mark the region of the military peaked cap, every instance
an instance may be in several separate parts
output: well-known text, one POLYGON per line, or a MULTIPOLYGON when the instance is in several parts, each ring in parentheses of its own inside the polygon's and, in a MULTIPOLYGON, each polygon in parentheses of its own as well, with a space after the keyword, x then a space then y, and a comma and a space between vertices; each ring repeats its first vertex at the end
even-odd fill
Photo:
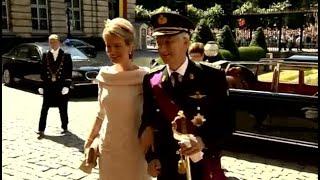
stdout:
POLYGON ((176 13, 166 12, 161 12, 163 13, 158 13, 151 16, 151 25, 153 26, 154 30, 152 36, 172 35, 177 34, 183 32, 191 33, 191 31, 195 28, 193 23, 187 18, 184 16, 180 15, 176 13))

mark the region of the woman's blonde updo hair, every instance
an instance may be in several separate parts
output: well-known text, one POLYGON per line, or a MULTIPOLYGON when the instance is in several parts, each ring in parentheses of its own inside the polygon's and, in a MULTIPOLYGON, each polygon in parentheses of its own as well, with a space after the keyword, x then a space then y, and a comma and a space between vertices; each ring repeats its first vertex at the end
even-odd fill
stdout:
POLYGON ((111 35, 111 34, 116 35, 124 39, 127 46, 134 43, 135 34, 133 25, 127 20, 123 18, 117 17, 119 18, 113 18, 115 19, 105 21, 105 27, 103 31, 102 36, 103 39, 106 43, 106 36, 111 35))

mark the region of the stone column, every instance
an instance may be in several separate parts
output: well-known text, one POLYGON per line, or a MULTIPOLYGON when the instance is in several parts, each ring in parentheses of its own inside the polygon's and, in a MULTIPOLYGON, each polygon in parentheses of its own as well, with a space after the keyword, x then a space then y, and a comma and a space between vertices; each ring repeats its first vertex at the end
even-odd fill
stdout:
POLYGON ((127 0, 127 17, 129 21, 134 22, 135 22, 135 12, 136 0, 127 0))
POLYGON ((49 10, 49 21, 51 21, 51 33, 61 34, 62 33, 66 35, 67 35, 67 21, 66 8, 67 10, 66 3, 63 1, 65 0, 51 0, 49 5, 50 9, 49 10))

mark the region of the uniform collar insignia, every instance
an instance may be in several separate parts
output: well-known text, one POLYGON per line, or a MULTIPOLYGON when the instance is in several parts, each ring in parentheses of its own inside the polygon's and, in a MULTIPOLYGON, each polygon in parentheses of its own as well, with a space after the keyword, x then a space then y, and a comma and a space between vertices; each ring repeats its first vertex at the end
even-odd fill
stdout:
POLYGON ((194 95, 188 96, 195 99, 201 99, 206 96, 208 95, 203 95, 198 91, 196 91, 196 93, 194 95))
POLYGON ((192 80, 194 79, 194 74, 190 73, 189 75, 189 79, 192 80))

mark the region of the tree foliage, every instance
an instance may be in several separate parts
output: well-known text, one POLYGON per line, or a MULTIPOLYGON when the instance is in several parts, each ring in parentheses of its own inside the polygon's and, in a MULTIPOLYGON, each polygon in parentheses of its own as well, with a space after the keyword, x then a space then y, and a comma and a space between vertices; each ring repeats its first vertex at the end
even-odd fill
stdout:
POLYGON ((192 35, 191 40, 193 42, 200 42, 204 44, 204 45, 209 41, 213 41, 214 39, 213 35, 210 29, 206 23, 204 19, 202 19, 198 24, 195 29, 195 30, 192 35))
POLYGON ((262 27, 258 27, 256 31, 255 31, 252 39, 249 46, 258 46, 264 49, 266 53, 267 52, 268 52, 267 46, 264 33, 262 27))
POLYGON ((290 5, 291 4, 287 1, 280 2, 274 3, 268 8, 261 8, 256 4, 253 3, 249 1, 247 1, 239 8, 233 11, 233 14, 237 14, 252 13, 262 13, 277 12, 282 11, 289 7, 290 5))
POLYGON ((224 15, 224 12, 221 6, 222 5, 214 4, 216 5, 205 10, 203 16, 206 21, 207 25, 211 28, 216 27, 221 27, 222 22, 221 21, 222 16, 224 15))
MULTIPOLYGON (((204 19, 206 24, 210 27, 208 28, 217 27, 221 27, 222 22, 221 21, 224 14, 224 12, 221 6, 222 5, 215 4, 215 6, 208 8, 205 10, 199 9, 190 4, 191 5, 187 5, 187 15, 190 20, 195 24, 196 24, 202 19, 204 19)), ((136 5, 135 10, 136 16, 136 20, 148 20, 150 16, 156 13, 161 12, 172 12, 171 8, 170 8, 166 6, 162 6, 159 8, 152 10, 145 9, 144 6, 140 5, 136 5)))
POLYGON ((239 53, 238 48, 236 44, 230 28, 228 25, 225 25, 222 29, 220 33, 218 34, 217 39, 219 46, 224 49, 229 50, 231 52, 235 59, 234 60, 238 59, 239 57, 239 53))
POLYGON ((149 19, 150 15, 150 12, 152 12, 148 10, 143 7, 143 5, 136 5, 135 8, 135 16, 136 20, 145 20, 149 19))

